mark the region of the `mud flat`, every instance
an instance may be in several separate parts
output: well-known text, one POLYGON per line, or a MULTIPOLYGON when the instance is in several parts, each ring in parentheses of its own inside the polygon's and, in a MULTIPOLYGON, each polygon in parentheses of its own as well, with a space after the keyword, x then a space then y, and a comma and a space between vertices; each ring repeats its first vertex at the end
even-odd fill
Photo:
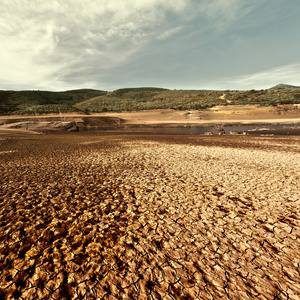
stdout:
POLYGON ((296 125, 300 125, 300 113, 299 104, 293 105, 279 105, 275 107, 263 107, 256 105, 244 105, 218 106, 204 110, 186 111, 181 111, 170 109, 164 109, 128 112, 114 112, 86 114, 60 114, 29 116, 16 115, 6 116, 0 116, 0 129, 20 129, 30 131, 48 132, 49 131, 85 131, 108 127, 120 128, 159 127, 186 127, 244 125, 258 125, 265 124, 274 125, 279 124, 296 125))
POLYGON ((7 134, 0 137, 0 200, 0 299, 300 299, 300 211, 299 204, 300 137, 215 136, 153 135, 94 133, 68 133, 51 135, 21 135, 7 134))

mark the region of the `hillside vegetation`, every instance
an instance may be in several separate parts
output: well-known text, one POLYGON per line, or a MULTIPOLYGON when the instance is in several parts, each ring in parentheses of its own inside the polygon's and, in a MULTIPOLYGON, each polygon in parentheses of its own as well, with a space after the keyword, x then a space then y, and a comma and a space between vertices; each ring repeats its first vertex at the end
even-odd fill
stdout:
POLYGON ((80 110, 74 106, 75 104, 97 96, 104 95, 107 93, 99 90, 85 89, 80 90, 73 90, 61 92, 39 91, 0 91, 0 114, 4 115, 11 114, 37 114, 48 113, 71 112, 75 112, 80 110))
POLYGON ((300 89, 293 89, 283 88, 263 90, 234 91, 230 90, 221 91, 215 90, 171 90, 160 88, 144 87, 146 88, 131 88, 119 89, 112 92, 107 92, 99 90, 84 89, 61 92, 37 91, 0 91, 0 115, 25 114, 39 114, 77 112, 87 113, 102 112, 109 112, 132 111, 162 109, 189 110, 202 110, 211 107, 222 105, 249 105, 274 106, 282 104, 293 104, 300 103, 300 89))
POLYGON ((238 91, 196 90, 172 90, 149 88, 137 88, 135 89, 123 89, 112 92, 105 95, 93 98, 75 105, 76 108, 88 112, 102 112, 125 111, 136 111, 141 110, 164 109, 189 110, 202 110, 211 107, 221 105, 250 105, 256 104, 266 106, 275 106, 279 104, 292 104, 300 102, 300 89, 278 89, 260 90, 238 91))

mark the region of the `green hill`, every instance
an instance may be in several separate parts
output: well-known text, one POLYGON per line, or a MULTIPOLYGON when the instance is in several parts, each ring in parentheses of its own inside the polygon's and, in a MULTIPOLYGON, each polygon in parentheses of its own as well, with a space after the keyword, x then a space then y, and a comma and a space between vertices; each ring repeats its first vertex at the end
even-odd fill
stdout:
POLYGON ((196 90, 172 90, 152 88, 137 88, 135 89, 123 89, 114 91, 105 95, 96 97, 76 104, 75 107, 81 110, 88 112, 138 111, 139 110, 165 109, 169 108, 179 110, 200 110, 219 105, 246 105, 255 104, 267 106, 272 105, 300 103, 300 89, 281 89, 259 90, 238 91, 196 90))
POLYGON ((284 104, 293 104, 300 103, 300 89, 281 88, 277 89, 239 91, 227 90, 223 91, 215 90, 170 90, 161 88, 148 87, 130 88, 119 89, 112 92, 108 92, 97 90, 85 89, 60 92, 38 91, 0 91, 0 115, 19 114, 36 114, 76 112, 83 112, 87 113, 100 112, 109 112, 132 111, 160 109, 193 110, 200 110, 219 105, 250 105, 256 104, 266 106, 284 104))
POLYGON ((25 114, 48 113, 71 112, 75 112, 80 110, 73 105, 94 97, 107 94, 105 91, 86 89, 82 89, 80 90, 73 90, 61 92, 39 91, 0 91, 0 114, 4 115, 9 114, 25 114))

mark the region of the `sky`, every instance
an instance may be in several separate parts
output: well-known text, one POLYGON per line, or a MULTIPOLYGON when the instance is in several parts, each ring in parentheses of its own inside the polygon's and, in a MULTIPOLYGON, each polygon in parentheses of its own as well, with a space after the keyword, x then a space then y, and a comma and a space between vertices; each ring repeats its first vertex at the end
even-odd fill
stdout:
POLYGON ((300 86, 300 0, 85 0, 0 0, 0 90, 48 90, 57 91, 86 88, 90 88, 108 91, 129 87, 159 87, 173 89, 200 89, 233 90, 266 89, 280 83, 300 86))

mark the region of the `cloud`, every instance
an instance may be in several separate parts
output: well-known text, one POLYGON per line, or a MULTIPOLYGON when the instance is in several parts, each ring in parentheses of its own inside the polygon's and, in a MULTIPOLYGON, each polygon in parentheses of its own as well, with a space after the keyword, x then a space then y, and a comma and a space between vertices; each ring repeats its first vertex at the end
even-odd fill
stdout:
POLYGON ((106 0, 99 1, 91 0, 87 3, 79 0, 60 1, 56 0, 42 2, 37 0, 2 0, 0 16, 0 38, 2 42, 0 51, 1 63, 1 81, 6 83, 13 82, 24 86, 29 85, 39 87, 42 83, 55 85, 61 80, 61 86, 67 77, 71 81, 72 70, 79 71, 78 65, 83 72, 81 80, 84 81, 84 68, 90 69, 89 63, 98 68, 100 74, 120 64, 136 53, 150 39, 154 39, 160 27, 167 32, 168 28, 165 18, 166 13, 177 14, 183 12, 189 2, 185 0, 116 0, 112 1, 106 0))
POLYGON ((145 51, 156 53, 170 50, 164 47, 170 38, 174 36, 172 47, 180 49, 181 37, 185 36, 188 45, 188 38, 198 39, 199 34, 205 30, 216 29, 220 31, 233 23, 237 19, 248 13, 257 5, 258 0, 251 1, 251 6, 247 0, 142 0, 90 0, 86 2, 79 0, 51 0, 47 1, 33 0, 1 0, 0 21, 0 34, 1 44, 0 51, 1 69, 0 80, 1 84, 0 88, 24 89, 28 87, 42 89, 61 89, 86 87, 107 88, 101 84, 107 84, 106 78, 111 74, 115 74, 122 65, 128 64, 145 51), (155 47, 161 47, 153 51, 155 47))
POLYGON ((251 89, 266 89, 278 84, 281 83, 299 86, 300 84, 300 63, 296 64, 291 64, 269 69, 264 71, 242 76, 230 78, 225 79, 215 83, 220 89, 233 89, 238 86, 240 90, 241 88, 246 90, 251 89))
POLYGON ((220 31, 222 31, 237 20, 242 18, 258 7, 262 5, 266 0, 252 0, 251 2, 246 0, 202 0, 201 3, 200 10, 203 15, 213 22, 213 26, 220 31))
POLYGON ((162 40, 166 39, 175 34, 179 32, 181 32, 179 31, 183 28, 179 26, 179 27, 174 28, 166 31, 158 35, 157 39, 162 40))

